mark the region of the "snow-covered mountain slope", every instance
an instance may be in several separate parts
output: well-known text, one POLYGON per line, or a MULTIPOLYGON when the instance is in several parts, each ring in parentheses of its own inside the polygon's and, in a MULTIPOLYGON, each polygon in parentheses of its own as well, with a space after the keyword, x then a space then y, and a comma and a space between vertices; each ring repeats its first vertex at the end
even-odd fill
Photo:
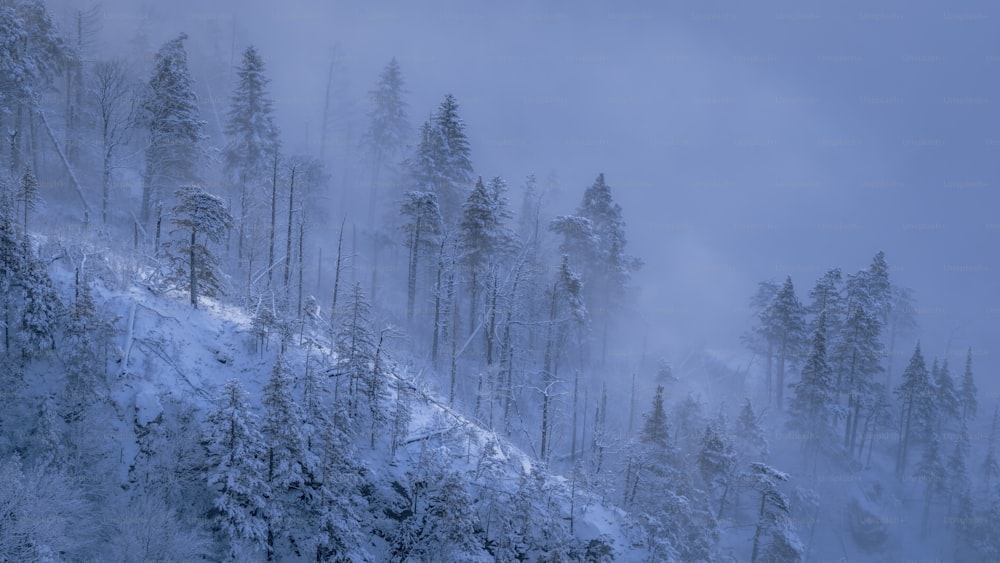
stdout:
MULTIPOLYGON (((86 527, 98 530, 95 541, 73 540, 61 548, 61 556, 132 559, 203 557, 212 561, 228 554, 243 558, 264 558, 269 548, 278 560, 481 560, 548 559, 645 561, 644 538, 628 515, 587 490, 577 479, 557 476, 506 439, 466 418, 432 393, 421 373, 399 359, 382 359, 390 367, 375 406, 391 419, 363 429, 349 420, 356 392, 338 381, 341 359, 332 348, 327 321, 299 326, 281 342, 274 334, 262 336, 243 308, 207 298, 194 310, 180 291, 155 292, 137 276, 123 282, 119 261, 102 252, 81 260, 81 250, 59 242, 41 240, 39 254, 51 257, 49 270, 64 314, 71 316, 83 284, 92 295, 98 316, 110 325, 105 341, 90 335, 83 346, 98 352, 104 373, 95 378, 96 388, 84 395, 71 393, 70 340, 58 329, 51 349, 24 363, 20 408, 8 412, 4 425, 30 428, 22 440, 10 440, 29 465, 42 464, 79 487, 87 507, 86 527), (330 421, 346 421, 339 448, 351 457, 342 464, 355 474, 342 493, 353 507, 341 525, 354 529, 336 550, 318 554, 310 530, 318 528, 320 518, 301 494, 272 491, 263 494, 270 503, 289 503, 274 520, 273 541, 233 541, 221 530, 218 504, 221 488, 205 482, 213 469, 206 453, 208 414, 219 406, 227 381, 237 380, 248 393, 250 409, 259 420, 269 416, 263 398, 278 358, 292 377, 292 395, 301 406, 300 433, 317 453, 321 422, 309 419, 310 408, 328 412, 330 421), (177 535, 146 546, 113 537, 138 533, 138 521, 154 513, 161 514, 163 533, 177 535), (48 397, 59 414, 48 421, 36 413, 48 397), (305 387, 318 383, 324 389, 310 398, 305 387), (65 457, 48 450, 58 445, 65 457), (307 370, 320 377, 307 381, 307 370)), ((317 487, 304 481, 292 487, 317 487)))

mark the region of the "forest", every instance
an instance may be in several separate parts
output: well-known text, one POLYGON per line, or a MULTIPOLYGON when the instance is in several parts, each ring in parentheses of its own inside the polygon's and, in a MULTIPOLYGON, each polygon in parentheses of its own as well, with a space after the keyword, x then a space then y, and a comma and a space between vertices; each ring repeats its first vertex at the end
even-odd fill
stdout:
POLYGON ((988 561, 1000 557, 1000 463, 995 452, 1000 414, 995 394, 979 391, 978 349, 961 350, 962 363, 928 353, 941 343, 922 341, 917 291, 896 281, 889 256, 877 248, 860 249, 869 259, 853 266, 826 264, 816 277, 792 270, 744 288, 746 306, 730 322, 746 326, 736 355, 704 346, 668 353, 643 326, 640 275, 649 257, 635 256, 633 239, 652 235, 629 230, 614 178, 594 162, 586 185, 560 187, 554 176, 506 178, 480 168, 461 99, 443 86, 433 107, 412 107, 404 58, 387 59, 356 101, 342 91, 336 59, 327 68, 323 105, 307 148, 280 128, 268 52, 251 42, 223 55, 204 49, 205 39, 176 29, 161 43, 140 26, 127 50, 111 56, 94 46, 108 16, 99 5, 54 12, 41 0, 0 0, 0 307, 0 401, 0 561, 789 561, 927 558, 988 561))

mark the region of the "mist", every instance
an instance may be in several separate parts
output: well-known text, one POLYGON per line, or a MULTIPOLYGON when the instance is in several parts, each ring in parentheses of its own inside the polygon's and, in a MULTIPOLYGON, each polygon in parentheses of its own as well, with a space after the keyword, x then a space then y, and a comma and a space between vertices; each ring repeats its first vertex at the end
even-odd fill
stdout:
POLYGON ((748 327, 747 300, 756 281, 791 276, 805 288, 831 266, 857 270, 878 250, 886 252, 895 282, 916 292, 921 338, 939 355, 959 358, 969 346, 988 373, 1000 368, 990 349, 999 307, 988 291, 1000 281, 996 259, 987 249, 996 236, 994 159, 1000 149, 1000 133, 989 118, 995 102, 1000 46, 990 27, 997 14, 989 2, 971 2, 956 6, 901 2, 874 7, 860 1, 831 7, 776 2, 758 6, 629 3, 612 10, 597 3, 514 3, 489 8, 455 1, 415 7, 391 2, 210 2, 168 5, 104 2, 101 44, 109 52, 122 47, 143 21, 153 46, 183 30, 198 44, 211 29, 223 57, 235 60, 247 44, 258 46, 270 68, 277 116, 289 149, 316 153, 328 65, 336 57, 347 97, 360 108, 382 65, 395 55, 406 76, 413 126, 431 112, 444 92, 456 95, 468 127, 477 174, 503 176, 514 186, 529 173, 556 179, 553 207, 570 212, 580 190, 603 171, 624 209, 634 251, 646 264, 635 280, 650 344, 668 351, 705 346, 739 354, 738 336, 748 327))
MULTIPOLYGON (((87 57, 126 59, 139 83, 148 81, 157 49, 182 32, 205 133, 207 189, 222 194, 228 110, 242 53, 253 45, 263 58, 283 155, 317 159, 325 174, 302 198, 299 302, 309 295, 334 327, 330 286, 340 275, 372 294, 373 329, 397 357, 392 376, 430 394, 413 410, 446 402, 449 369, 438 358, 438 310, 446 244, 441 241, 438 270, 407 275, 407 245, 420 246, 399 227, 403 194, 418 189, 409 162, 420 145, 420 124, 433 121, 446 94, 454 95, 471 150, 472 178, 504 178, 514 226, 530 174, 538 180, 544 283, 559 276, 558 256, 565 252, 549 222, 580 210, 581 195, 602 173, 624 219, 628 254, 643 262, 628 278, 613 316, 610 301, 586 304, 612 320, 554 336, 559 280, 552 289, 548 336, 529 336, 521 377, 544 372, 564 354, 551 448, 571 449, 567 455, 545 456, 550 393, 528 407, 522 435, 505 437, 556 475, 572 475, 576 495, 578 402, 583 405, 580 438, 597 440, 602 396, 612 404, 607 430, 633 446, 663 388, 675 438, 718 413, 720 428, 751 400, 772 444, 772 461, 843 505, 857 500, 835 475, 875 484, 892 472, 872 461, 881 405, 865 418, 857 460, 854 442, 861 410, 852 395, 835 415, 851 459, 824 482, 812 454, 794 455, 791 416, 772 398, 771 349, 754 343, 766 315, 752 300, 762 282, 793 280, 797 298, 807 305, 813 285, 831 268, 841 268, 846 281, 883 251, 892 287, 912 291, 915 329, 893 334, 874 371, 887 383, 898 441, 896 479, 906 484, 909 425, 899 384, 914 357, 948 363, 957 382, 969 355, 979 391, 979 417, 937 423, 936 433, 953 437, 972 424, 974 468, 994 445, 988 419, 999 398, 997 341, 1000 306, 998 191, 1000 68, 999 8, 991 2, 843 2, 836 5, 775 1, 762 4, 657 2, 507 2, 489 6, 455 0, 424 3, 299 0, 104 1, 48 0, 47 7, 65 31, 84 20, 87 57), (394 57, 405 81, 409 140, 378 177, 365 144, 371 90, 394 57), (419 293, 416 316, 403 314, 408 292, 419 293), (542 419, 541 456, 537 451, 533 416, 542 419)), ((480 338, 470 319, 468 342, 451 342, 450 408, 495 432, 491 397, 488 425, 480 411, 484 380, 493 377, 493 343, 487 335, 488 362, 473 359, 480 338)), ((137 207, 144 160, 135 138, 116 176, 123 208, 137 207)), ((786 373, 784 351, 776 384, 790 390, 803 379, 817 319, 812 317, 786 373)), ((42 200, 72 222, 59 171, 42 178, 42 200)), ((898 521, 887 545, 858 553, 913 554, 900 544, 917 533, 898 521)), ((243 269, 227 245, 228 261, 247 281, 267 274, 243 269)), ((717 549, 746 558, 725 532, 717 549)), ((818 539, 811 557, 826 556, 832 536, 818 539)), ((260 358, 284 358, 262 338, 260 358)), ((275 160, 274 185, 289 183, 286 163, 280 174, 275 160)), ((499 281, 494 281, 494 315, 519 308, 496 304, 499 281)), ((292 250, 293 209, 288 208, 287 242, 292 250)), ((539 319, 549 301, 528 304, 539 319)), ((621 463, 633 463, 632 450, 622 445, 621 463)), ((107 232, 133 236, 123 222, 107 232)), ((647 545, 642 556, 655 561, 658 548, 647 545)), ((248 386, 258 396, 263 375, 248 386)), ((610 484, 593 480, 594 495, 610 484)), ((326 349, 335 357, 332 327, 326 349)), ((726 492, 716 506, 722 519, 726 492)))

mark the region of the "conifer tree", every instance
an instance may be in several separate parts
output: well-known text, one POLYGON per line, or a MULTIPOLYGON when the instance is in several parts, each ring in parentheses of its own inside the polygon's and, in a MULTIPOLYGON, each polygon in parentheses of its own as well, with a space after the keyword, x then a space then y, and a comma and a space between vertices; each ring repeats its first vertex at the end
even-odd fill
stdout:
POLYGON ((905 471, 909 448, 914 432, 914 427, 919 425, 924 428, 930 428, 931 416, 933 412, 933 390, 925 362, 918 343, 908 366, 903 374, 903 381, 897 388, 895 392, 902 405, 902 422, 896 469, 898 476, 902 477, 905 471))
POLYGON ((762 559, 769 561, 800 561, 804 550, 791 522, 789 504, 787 498, 778 488, 778 483, 790 479, 787 474, 763 463, 752 462, 748 476, 754 488, 762 495, 753 540, 753 546, 750 562, 755 563, 762 559))
POLYGON ((172 254, 174 275, 178 281, 186 279, 192 307, 197 308, 200 295, 212 296, 223 291, 223 284, 217 258, 207 249, 208 241, 219 243, 226 232, 232 225, 232 218, 221 199, 198 186, 184 186, 175 193, 178 203, 173 209, 174 213, 173 222, 177 228, 189 233, 189 237, 172 243, 167 247, 177 252, 172 254))
POLYGON ((921 535, 927 535, 932 500, 935 494, 945 493, 945 476, 946 470, 940 454, 940 442, 937 434, 933 433, 923 452, 921 459, 916 468, 914 478, 924 484, 924 491, 925 499, 922 516, 921 527, 921 535))
POLYGON ((269 170, 279 150, 279 131, 274 121, 273 103, 266 88, 271 80, 265 75, 264 63, 256 47, 250 46, 243 52, 241 62, 236 71, 237 83, 231 98, 225 129, 229 141, 223 153, 226 180, 233 190, 230 197, 237 200, 239 205, 238 238, 238 257, 242 260, 248 236, 252 213, 256 207, 263 207, 255 196, 270 177, 269 170))
POLYGON ((724 419, 720 419, 710 422, 706 427, 698 457, 698 468, 703 480, 712 491, 719 491, 719 508, 717 517, 720 517, 724 509, 728 494, 732 486, 737 465, 737 457, 730 442, 725 435, 724 419))
POLYGON ((642 442, 654 445, 665 450, 669 448, 670 440, 670 433, 665 408, 664 410, 663 386, 658 386, 655 391, 650 412, 646 415, 642 430, 640 434, 640 439, 642 442))
POLYGON ((813 457, 832 442, 835 434, 834 425, 836 421, 836 398, 833 386, 832 372, 827 362, 826 339, 826 311, 821 310, 812 341, 812 347, 798 383, 792 384, 794 395, 789 410, 787 426, 802 433, 803 446, 809 456, 813 457))
POLYGON ((200 143, 204 137, 205 122, 200 119, 199 103, 187 65, 187 55, 183 45, 187 35, 183 33, 162 46, 155 56, 154 69, 141 105, 144 112, 142 120, 149 134, 145 152, 146 166, 144 174, 140 219, 148 225, 159 226, 168 195, 182 185, 199 182, 200 143))
POLYGON ((884 351, 881 335, 889 305, 889 292, 888 275, 883 253, 878 252, 869 268, 848 277, 846 285, 847 303, 842 337, 838 341, 838 347, 833 351, 836 388, 839 393, 848 396, 844 433, 844 446, 850 455, 854 453, 863 406, 873 403, 875 376, 884 369, 881 364, 884 351))
POLYGON ((779 410, 783 408, 783 403, 786 365, 795 364, 805 340, 805 328, 804 309, 796 297, 794 288, 790 275, 782 285, 771 304, 764 314, 765 330, 769 337, 773 339, 777 362, 776 381, 776 396, 777 406, 779 410))
POLYGON ((959 398, 961 405, 961 416, 963 421, 967 421, 975 418, 977 407, 977 389, 974 380, 972 365, 972 350, 971 347, 968 351, 962 382, 959 391, 959 398))
POLYGON ((735 423, 735 434, 738 439, 739 447, 738 449, 744 459, 759 460, 766 460, 769 454, 767 442, 758 416, 754 411, 749 399, 746 400, 735 423))
POLYGON ((206 481, 216 494, 213 503, 219 524, 230 542, 230 559, 245 559, 253 551, 264 548, 267 540, 267 510, 271 491, 267 480, 266 447, 258 426, 258 420, 248 405, 248 395, 242 388, 238 380, 233 379, 226 383, 214 409, 207 415, 204 441, 206 452, 206 481))
POLYGON ((472 179, 473 168, 471 162, 471 152, 465 130, 465 124, 458 114, 458 104, 453 95, 447 94, 435 113, 421 128, 421 138, 413 158, 408 162, 411 174, 419 191, 433 192, 437 197, 439 202, 444 223, 449 228, 459 222, 461 211, 461 205, 465 198, 472 179))
POLYGON ((623 304, 621 300, 632 274, 641 267, 642 261, 627 254, 625 228, 621 206, 613 200, 610 188, 602 172, 584 192, 581 203, 573 216, 559 216, 551 223, 550 228, 563 236, 562 251, 569 255, 574 267, 580 268, 587 283, 587 301, 591 309, 600 312, 596 320, 601 321, 601 364, 606 360, 607 341, 612 311, 618 310, 623 304))
POLYGON ((463 261, 469 273, 470 307, 470 331, 475 330, 475 318, 478 312, 479 279, 486 264, 495 264, 502 255, 512 249, 514 239, 505 224, 511 217, 507 204, 505 180, 496 176, 486 185, 479 179, 463 206, 463 216, 459 225, 460 233, 459 243, 463 261))
POLYGON ((410 130, 407 114, 407 104, 404 98, 407 92, 400 67, 394 56, 384 68, 375 87, 367 93, 371 105, 368 115, 368 128, 364 137, 364 142, 371 152, 372 163, 372 179, 370 220, 374 220, 374 214, 377 203, 377 191, 379 187, 379 176, 385 164, 402 150, 408 141, 410 130))
POLYGON ((948 367, 948 363, 946 358, 938 368, 936 358, 933 365, 937 369, 932 369, 933 379, 936 395, 934 399, 937 415, 937 429, 940 434, 944 429, 944 425, 954 420, 957 421, 961 415, 961 406, 958 392, 956 389, 948 367))
POLYGON ((407 319, 412 321, 417 292, 417 281, 419 277, 421 258, 429 254, 437 245, 437 237, 443 233, 443 221, 437 197, 433 192, 410 191, 404 197, 401 212, 407 221, 403 226, 403 230, 406 235, 406 245, 409 251, 407 287, 407 319))

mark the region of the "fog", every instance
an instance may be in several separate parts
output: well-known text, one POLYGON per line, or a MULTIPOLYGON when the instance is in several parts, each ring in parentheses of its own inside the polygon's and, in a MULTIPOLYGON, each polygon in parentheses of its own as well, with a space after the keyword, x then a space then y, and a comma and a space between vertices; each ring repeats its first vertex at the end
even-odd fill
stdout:
POLYGON ((314 0, 0 0, 0 158, 0 476, 1 520, 21 526, 0 534, 0 561, 61 557, 73 560, 777 560, 1000 556, 1000 461, 998 190, 1000 53, 995 3, 736 2, 349 2, 314 0), (909 329, 907 290, 913 293, 915 330, 909 329), (410 132, 398 123, 403 98, 410 132))
MULTIPOLYGON (((336 57, 338 83, 359 109, 354 135, 361 126, 365 94, 388 58, 398 57, 406 80, 414 129, 449 91, 457 97, 468 129, 477 174, 508 178, 515 202, 520 181, 528 173, 556 181, 552 212, 570 212, 597 172, 604 172, 623 208, 633 252, 646 263, 636 279, 650 347, 672 353, 690 346, 714 348, 734 358, 742 353, 737 337, 749 326, 748 299, 758 281, 792 276, 802 294, 827 267, 841 266, 847 274, 863 267, 877 250, 885 250, 895 283, 915 290, 922 338, 930 354, 958 358, 971 345, 984 375, 1000 367, 991 352, 1000 305, 991 291, 1000 281, 993 245, 1000 229, 994 210, 1000 133, 993 119, 1000 61, 995 6, 984 1, 954 4, 849 2, 833 6, 775 2, 751 7, 722 2, 694 7, 681 3, 628 3, 613 9, 595 2, 506 3, 492 7, 457 1, 427 4, 326 2, 102 2, 101 47, 118 50, 143 26, 153 48, 182 30, 192 35, 192 51, 209 44, 233 61, 247 44, 257 45, 266 59, 286 148, 316 153, 328 65, 336 57)), ((56 15, 80 4, 52 5, 56 15)), ((338 161, 327 162, 336 178, 338 161)))

